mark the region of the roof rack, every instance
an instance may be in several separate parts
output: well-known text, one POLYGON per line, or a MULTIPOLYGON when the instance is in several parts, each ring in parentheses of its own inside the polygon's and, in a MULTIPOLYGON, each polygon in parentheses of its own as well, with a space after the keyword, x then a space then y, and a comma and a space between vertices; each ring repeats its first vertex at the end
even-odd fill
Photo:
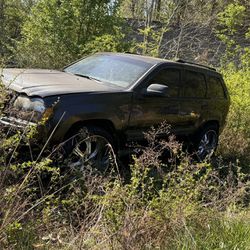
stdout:
POLYGON ((216 71, 216 69, 212 67, 207 66, 205 65, 192 62, 183 60, 181 59, 177 59, 176 62, 183 63, 185 63, 195 65, 202 67, 207 68, 211 70, 216 71))

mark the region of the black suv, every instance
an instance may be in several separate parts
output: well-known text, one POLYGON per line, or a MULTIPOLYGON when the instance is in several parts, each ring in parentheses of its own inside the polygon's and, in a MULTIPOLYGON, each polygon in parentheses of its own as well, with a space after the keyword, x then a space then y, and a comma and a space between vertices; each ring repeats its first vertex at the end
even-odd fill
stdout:
POLYGON ((96 162, 107 162, 107 145, 112 145, 116 151, 122 151, 129 142, 139 142, 143 140, 143 132, 153 125, 158 125, 163 121, 169 123, 174 134, 184 137, 196 147, 197 155, 202 159, 212 154, 217 147, 218 137, 224 126, 229 107, 229 96, 221 74, 212 68, 180 60, 174 61, 123 53, 98 53, 85 58, 65 67, 62 71, 35 69, 3 69, 2 80, 14 97, 11 105, 18 111, 18 119, 15 114, 7 113, 0 120, 4 126, 12 126, 20 128, 29 124, 36 123, 46 116, 47 121, 40 135, 44 141, 49 140, 49 144, 55 145, 65 141, 71 145, 67 145, 80 161, 96 160, 96 162), (83 128, 87 128, 89 136, 73 141, 69 139, 80 133, 83 128), (32 113, 32 117, 28 118, 27 113, 32 113))

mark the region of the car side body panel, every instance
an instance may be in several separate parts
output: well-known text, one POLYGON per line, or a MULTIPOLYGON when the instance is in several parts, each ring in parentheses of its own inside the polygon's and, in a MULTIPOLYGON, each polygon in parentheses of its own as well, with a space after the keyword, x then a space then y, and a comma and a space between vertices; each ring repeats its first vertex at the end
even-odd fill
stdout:
POLYGON ((99 119, 100 123, 99 126, 102 126, 101 121, 105 120, 109 121, 113 124, 115 129, 118 133, 126 129, 128 122, 131 109, 132 97, 132 92, 118 92, 114 93, 102 92, 104 93, 83 94, 65 95, 61 96, 57 104, 55 105, 53 113, 49 121, 51 133, 57 126, 53 137, 53 141, 58 142, 62 140, 71 127, 75 124, 79 122, 84 122, 93 120, 98 121, 99 119))

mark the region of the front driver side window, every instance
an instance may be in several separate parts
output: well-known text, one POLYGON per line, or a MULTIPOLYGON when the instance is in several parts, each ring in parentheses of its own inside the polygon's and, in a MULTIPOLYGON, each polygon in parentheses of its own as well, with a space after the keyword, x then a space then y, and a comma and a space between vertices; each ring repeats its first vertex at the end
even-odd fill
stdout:
POLYGON ((168 97, 177 97, 179 94, 180 73, 180 70, 176 69, 169 68, 167 69, 163 69, 158 72, 153 78, 150 82, 152 84, 160 84, 168 86, 168 97))

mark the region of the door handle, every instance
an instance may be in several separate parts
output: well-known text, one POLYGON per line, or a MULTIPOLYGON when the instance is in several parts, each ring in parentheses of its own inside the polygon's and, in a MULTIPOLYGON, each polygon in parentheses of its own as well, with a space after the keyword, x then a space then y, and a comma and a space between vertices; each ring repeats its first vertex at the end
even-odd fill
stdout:
POLYGON ((186 112, 180 111, 179 114, 180 115, 184 116, 190 114, 186 112))

